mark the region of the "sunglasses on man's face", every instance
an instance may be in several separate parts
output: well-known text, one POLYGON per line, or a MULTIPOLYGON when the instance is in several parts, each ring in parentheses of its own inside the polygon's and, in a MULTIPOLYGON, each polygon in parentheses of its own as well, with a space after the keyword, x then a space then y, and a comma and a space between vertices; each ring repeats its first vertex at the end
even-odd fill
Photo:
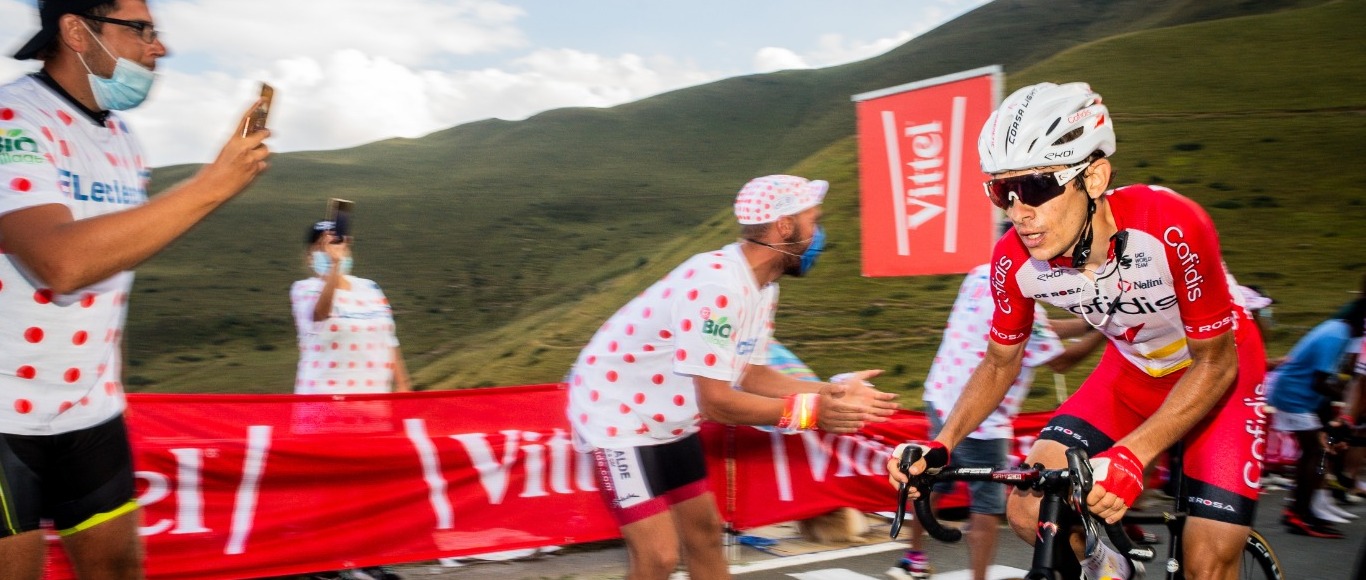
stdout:
POLYGON ((992 179, 983 184, 987 196, 994 205, 1004 210, 1008 209, 1016 200, 1032 207, 1037 207, 1063 193, 1067 183, 1089 166, 1088 162, 1053 172, 1033 173, 998 179, 992 179))

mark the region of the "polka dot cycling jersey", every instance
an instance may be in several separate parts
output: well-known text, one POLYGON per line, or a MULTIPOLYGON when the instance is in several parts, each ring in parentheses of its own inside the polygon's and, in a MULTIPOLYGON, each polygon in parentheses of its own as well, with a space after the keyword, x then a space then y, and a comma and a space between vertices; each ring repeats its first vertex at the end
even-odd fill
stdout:
POLYGON ((1119 232, 1112 239, 1107 259, 1093 279, 1070 267, 1070 257, 1049 261, 1031 259, 1019 237, 1012 230, 997 243, 992 260, 992 291, 996 304, 990 336, 1001 344, 1015 344, 1029 337, 1035 300, 1041 300, 1082 317, 1106 334, 1125 359, 1150 376, 1162 377, 1191 365, 1187 338, 1206 339, 1236 328, 1240 319, 1248 324, 1240 293, 1229 291, 1237 286, 1222 261, 1217 235, 1209 216, 1195 203, 1166 188, 1135 184, 1105 194, 1119 232))
POLYGON ((394 368, 394 347, 398 346, 391 306, 378 285, 370 280, 349 276, 351 290, 337 289, 333 295, 333 304, 328 318, 315 323, 311 316, 325 282, 317 277, 296 281, 291 288, 291 304, 297 327, 300 353, 295 386, 295 394, 338 394, 383 393, 392 391, 394 368))
MULTIPOLYGON (((124 272, 69 294, 57 295, 30 274, 14 256, 0 253, 0 336, 0 432, 33 435, 62 433, 98 425, 124 410, 120 346, 133 273, 124 272)), ((78 220, 120 211, 145 203, 148 172, 139 146, 122 120, 111 114, 103 124, 97 124, 38 80, 25 76, 0 88, 0 216, 41 205, 64 204, 78 220)))
MULTIPOLYGON (((940 344, 925 382, 923 400, 932 404, 942 423, 962 395, 968 380, 985 355, 988 345, 987 330, 991 322, 993 303, 989 281, 990 265, 982 264, 972 269, 965 277, 953 306, 940 344)), ((1062 354, 1064 347, 1048 321, 1042 305, 1036 304, 1033 328, 1026 344, 1021 371, 998 406, 968 437, 979 439, 1002 439, 1014 437, 1013 420, 1018 414, 1034 380, 1034 367, 1042 365, 1062 354)))
POLYGON ((772 317, 777 303, 778 285, 758 286, 738 244, 730 244, 721 250, 695 255, 616 312, 596 333, 580 354, 570 374, 567 416, 574 428, 579 449, 652 445, 676 440, 697 431, 700 419, 693 379, 695 375, 737 384, 747 364, 766 364, 767 345, 772 336, 772 317))

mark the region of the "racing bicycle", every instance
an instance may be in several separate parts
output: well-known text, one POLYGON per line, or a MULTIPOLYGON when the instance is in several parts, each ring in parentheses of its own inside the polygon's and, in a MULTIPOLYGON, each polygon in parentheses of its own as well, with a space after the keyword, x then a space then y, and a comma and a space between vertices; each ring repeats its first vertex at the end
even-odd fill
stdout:
MULTIPOLYGON (((1134 562, 1151 562, 1158 556, 1152 547, 1135 545, 1124 531, 1124 524, 1163 524, 1169 532, 1168 553, 1164 562, 1167 580, 1184 580, 1182 537, 1187 514, 1179 493, 1175 511, 1150 514, 1128 512, 1119 523, 1107 524, 1090 514, 1085 499, 1093 484, 1093 477, 1086 451, 1074 448, 1067 451, 1068 467, 1060 469, 1044 469, 1042 465, 1005 469, 979 468, 947 468, 910 477, 908 468, 920 459, 921 449, 910 445, 899 460, 898 469, 910 479, 900 486, 896 515, 891 528, 891 538, 897 538, 904 518, 909 491, 913 486, 920 492, 914 503, 915 515, 928 533, 939 541, 956 542, 963 536, 960 530, 943 526, 931 511, 929 488, 936 482, 971 481, 997 482, 1043 493, 1033 557, 1026 580, 1069 580, 1081 578, 1081 567, 1069 542, 1072 529, 1079 525, 1085 534, 1085 554, 1091 554, 1101 540, 1101 528, 1117 551, 1134 562)), ((1239 569, 1240 579, 1285 580, 1280 564, 1268 541, 1257 530, 1252 530, 1245 545, 1239 569)))

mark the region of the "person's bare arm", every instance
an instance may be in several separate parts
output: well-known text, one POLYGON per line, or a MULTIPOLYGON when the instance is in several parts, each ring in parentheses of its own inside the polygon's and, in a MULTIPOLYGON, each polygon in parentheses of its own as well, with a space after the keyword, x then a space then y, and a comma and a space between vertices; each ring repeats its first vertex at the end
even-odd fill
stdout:
MULTIPOLYGON (((823 430, 838 433, 848 433, 856 431, 869 422, 883 422, 895 411, 894 394, 881 392, 850 380, 840 384, 820 383, 790 379, 794 382, 811 384, 818 388, 819 398, 816 408, 817 425, 823 430)), ((699 409, 705 418, 727 424, 752 425, 777 425, 787 402, 785 395, 774 397, 760 395, 733 388, 728 382, 695 375, 693 379, 698 396, 699 409)))
POLYGON ((954 406, 936 440, 951 449, 981 424, 998 407, 1021 370, 1025 346, 1024 341, 1007 346, 988 338, 988 346, 984 357, 972 374, 964 388, 962 396, 954 406))
MULTIPOLYGON (((313 310, 312 318, 313 322, 320 322, 328 319, 331 315, 333 300, 336 291, 343 283, 344 275, 341 271, 341 261, 344 256, 349 245, 349 239, 335 244, 331 243, 325 244, 325 250, 330 260, 331 268, 328 272, 322 275, 324 282, 313 310)), ((327 231, 324 235, 331 239, 332 233, 327 231)))
POLYGON ((748 365, 740 382, 741 386, 746 392, 767 397, 780 398, 793 393, 818 393, 826 383, 801 380, 777 371, 766 365, 748 365))
POLYGON ((1050 317, 1049 322, 1053 331, 1057 334, 1059 338, 1065 340, 1075 338, 1083 337, 1091 332, 1097 332, 1094 327, 1084 320, 1073 316, 1068 316, 1063 318, 1056 318, 1050 317))
MULTIPOLYGON (((264 130, 242 138, 236 130, 214 162, 204 167, 194 176, 144 204, 128 210, 76 221, 67 207, 57 204, 41 205, 0 215, 0 244, 46 286, 57 294, 66 294, 108 278, 122 271, 129 270, 154 255, 252 182, 267 166, 269 151, 262 142, 270 133, 264 130)), ((238 126, 247 121, 244 114, 238 126)))
POLYGON ((1094 350, 1106 343, 1106 336, 1096 330, 1083 335, 1077 340, 1066 343, 1063 352, 1045 363, 1051 369, 1057 373, 1063 373, 1070 369, 1090 355, 1094 350))
POLYGON ((397 345, 392 349, 393 357, 393 383, 395 392, 409 392, 413 391, 410 377, 400 349, 397 345))

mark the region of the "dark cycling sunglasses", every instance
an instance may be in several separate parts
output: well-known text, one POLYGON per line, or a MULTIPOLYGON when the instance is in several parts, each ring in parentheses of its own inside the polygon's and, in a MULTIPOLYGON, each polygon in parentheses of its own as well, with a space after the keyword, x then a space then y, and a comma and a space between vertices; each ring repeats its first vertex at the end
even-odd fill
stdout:
POLYGON ((989 180, 983 184, 987 196, 994 205, 1004 210, 1009 208, 1015 200, 1021 201, 1030 207, 1037 207, 1063 193, 1067 183, 1089 166, 1090 161, 1054 172, 1024 174, 1007 178, 989 180))

